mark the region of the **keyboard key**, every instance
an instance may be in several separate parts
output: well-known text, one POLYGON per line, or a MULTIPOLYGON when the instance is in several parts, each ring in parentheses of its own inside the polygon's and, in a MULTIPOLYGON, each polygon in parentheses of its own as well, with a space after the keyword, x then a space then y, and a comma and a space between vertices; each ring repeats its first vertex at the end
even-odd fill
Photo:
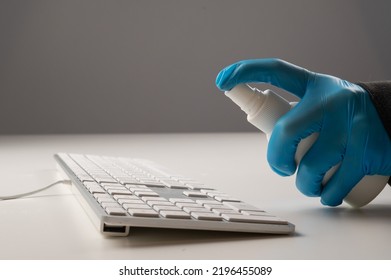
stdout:
POLYGON ((105 189, 110 187, 114 188, 118 187, 122 187, 124 186, 118 183, 113 184, 115 183, 101 183, 101 184, 105 189))
POLYGON ((93 182, 95 181, 92 177, 87 174, 78 174, 80 175, 76 175, 76 176, 80 181, 85 182, 93 182))
POLYGON ((266 212, 261 210, 257 211, 248 211, 244 210, 240 212, 243 214, 248 215, 255 215, 268 216, 272 216, 272 215, 266 212))
POLYGON ((129 177, 121 178, 123 177, 119 177, 115 178, 123 185, 130 184, 138 184, 139 182, 139 181, 133 178, 129 177))
POLYGON ((192 212, 191 215, 194 218, 198 220, 206 220, 221 221, 223 219, 220 215, 210 212, 192 212))
POLYGON ((95 180, 100 183, 117 183, 117 180, 113 179, 115 178, 109 177, 94 177, 95 180))
POLYGON ((200 192, 194 191, 185 191, 182 193, 186 196, 191 197, 201 197, 199 198, 205 197, 206 199, 207 195, 205 194, 200 192))
POLYGON ((110 197, 99 197, 96 199, 100 204, 105 203, 114 203, 118 205, 114 199, 110 197))
POLYGON ((201 189, 200 192, 207 194, 207 196, 214 198, 212 197, 216 196, 221 196, 226 195, 226 194, 219 191, 207 189, 201 189))
POLYGON ((148 205, 152 207, 156 205, 165 206, 174 206, 174 204, 170 202, 166 201, 157 201, 151 200, 147 202, 148 205))
POLYGON ((127 188, 121 186, 121 187, 104 186, 102 187, 107 191, 111 189, 112 190, 126 190, 128 191, 128 189, 125 189, 127 188))
POLYGON ((144 205, 146 204, 142 201, 138 199, 118 199, 117 202, 122 205, 125 203, 132 204, 140 204, 144 205))
POLYGON ((138 217, 159 217, 159 215, 155 210, 151 209, 128 209, 128 213, 133 216, 138 217))
POLYGON ((227 196, 215 196, 214 199, 220 202, 241 202, 241 200, 231 197, 227 196))
POLYGON ((216 209, 211 210, 215 213, 220 215, 225 214, 241 214, 237 211, 232 209, 222 209, 214 208, 216 209))
POLYGON ((93 195, 95 199, 102 198, 109 198, 113 199, 112 198, 109 194, 105 193, 104 194, 100 193, 95 193, 97 194, 93 194, 93 195))
POLYGON ((133 193, 126 189, 111 189, 113 188, 109 189, 108 190, 107 192, 111 195, 130 195, 133 193))
POLYGON ((126 216, 127 214, 127 213, 123 208, 117 207, 107 207, 106 209, 106 213, 110 215, 117 216, 126 216))
POLYGON ((160 213, 163 217, 167 218, 180 219, 190 219, 190 215, 189 214, 182 211, 170 211, 164 210, 166 211, 160 211, 160 213))
POLYGON ((166 185, 162 183, 157 181, 147 180, 141 180, 140 183, 145 185, 149 187, 162 187, 160 188, 166 187, 166 185))
POLYGON ((176 203, 175 205, 180 208, 187 207, 194 207, 203 208, 203 206, 196 203, 176 203))
POLYGON ((239 212, 243 210, 244 211, 262 211, 262 210, 258 208, 248 204, 240 202, 224 202, 223 204, 235 210, 239 211, 239 212))
POLYGON ((129 209, 150 209, 152 208, 145 204, 139 204, 129 203, 125 203, 121 206, 129 211, 129 209))
POLYGON ((101 206, 104 208, 110 207, 111 208, 121 207, 120 206, 115 200, 112 201, 105 201, 101 202, 101 206))
POLYGON ((94 181, 95 182, 84 182, 83 185, 88 189, 91 187, 101 187, 98 183, 94 181))
POLYGON ((148 203, 150 201, 156 201, 167 202, 167 199, 162 197, 144 197, 140 198, 145 202, 148 203))
POLYGON ((174 180, 162 180, 161 182, 167 186, 168 188, 179 189, 188 189, 188 187, 184 184, 174 180))
POLYGON ((98 193, 105 194, 106 192, 103 188, 98 185, 99 186, 91 186, 87 187, 87 188, 91 194, 96 194, 98 193))
POLYGON ((149 191, 135 191, 134 194, 139 197, 159 197, 159 194, 155 193, 157 192, 149 191))
POLYGON ((213 204, 204 204, 203 206, 207 209, 212 210, 214 209, 233 210, 227 206, 223 205, 213 204))
POLYGON ((154 205, 152 208, 157 211, 159 212, 162 211, 182 211, 181 209, 175 206, 158 205, 154 205))
POLYGON ((123 199, 133 199, 138 200, 140 199, 132 194, 123 194, 121 195, 113 195, 113 198, 117 200, 122 198, 123 199))
POLYGON ((205 184, 197 183, 185 183, 185 185, 189 188, 193 190, 197 190, 208 189, 208 188, 205 184))
POLYGON ((127 184, 126 184, 125 186, 130 190, 132 191, 141 190, 149 190, 151 189, 144 185, 127 184))
POLYGON ((186 213, 199 212, 205 212, 210 213, 210 210, 206 209, 206 208, 190 207, 183 207, 183 211, 188 212, 186 213))
POLYGON ((211 200, 196 200, 196 204, 197 203, 203 206, 203 205, 208 204, 222 205, 222 203, 214 200, 209 199, 211 200))

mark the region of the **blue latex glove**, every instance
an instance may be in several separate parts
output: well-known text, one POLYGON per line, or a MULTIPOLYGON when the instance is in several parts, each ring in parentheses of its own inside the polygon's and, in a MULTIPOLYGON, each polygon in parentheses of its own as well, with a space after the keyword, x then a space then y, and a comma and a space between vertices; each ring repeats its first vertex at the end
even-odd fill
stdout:
POLYGON ((366 175, 391 175, 391 141, 366 90, 356 84, 331 76, 312 72, 279 59, 257 59, 238 62, 223 69, 216 78, 216 86, 222 90, 230 90, 239 83, 252 83, 256 82, 269 83, 286 90, 301 98, 301 102, 278 121, 272 133, 268 147, 267 158, 272 169, 279 174, 285 176, 292 175, 296 170, 296 164, 294 158, 299 141, 315 132, 319 132, 319 136, 314 144, 301 160, 297 170, 296 185, 301 192, 308 196, 320 196, 323 204, 331 206, 339 205, 352 188, 366 175), (333 166, 340 162, 340 166, 325 186, 321 184, 324 174, 333 166))

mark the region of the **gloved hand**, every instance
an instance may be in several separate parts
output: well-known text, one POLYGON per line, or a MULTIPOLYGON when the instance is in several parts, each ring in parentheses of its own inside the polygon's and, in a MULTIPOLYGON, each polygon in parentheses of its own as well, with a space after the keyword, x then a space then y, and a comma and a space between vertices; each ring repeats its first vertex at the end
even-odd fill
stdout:
POLYGON ((268 83, 286 90, 299 97, 301 101, 278 121, 272 133, 268 146, 267 159, 272 169, 279 174, 285 176, 292 175, 296 170, 295 155, 297 146, 300 140, 315 132, 319 132, 319 137, 302 159, 299 164, 296 177, 296 185, 302 193, 308 196, 320 196, 323 204, 331 206, 339 205, 352 188, 366 175, 391 175, 391 141, 370 98, 369 93, 360 86, 332 76, 312 72, 279 59, 258 59, 237 62, 223 69, 216 78, 216 86, 222 90, 230 90, 239 83, 252 83, 257 82, 268 83), (331 168, 341 162, 338 169, 324 187, 321 183, 324 175, 331 168))

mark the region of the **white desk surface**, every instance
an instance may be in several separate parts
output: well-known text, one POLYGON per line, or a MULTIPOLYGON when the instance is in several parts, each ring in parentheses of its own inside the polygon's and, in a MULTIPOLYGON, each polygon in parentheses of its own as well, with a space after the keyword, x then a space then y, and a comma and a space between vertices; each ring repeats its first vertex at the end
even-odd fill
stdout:
POLYGON ((27 175, 45 169, 55 169, 53 154, 59 151, 148 158, 165 165, 173 170, 200 180, 288 220, 296 225, 296 234, 286 236, 217 232, 134 228, 128 237, 105 238, 98 233, 66 185, 60 185, 31 197, 14 200, 0 201, 0 259, 231 259, 391 259, 391 191, 389 186, 369 205, 359 210, 354 210, 345 205, 335 208, 322 207, 317 198, 305 198, 295 189, 293 177, 283 178, 270 171, 265 158, 266 142, 263 133, 221 133, 215 134, 76 135, 36 136, 0 136, 0 164, 3 179, 0 185, 0 195, 34 188, 46 183, 32 180, 27 175))

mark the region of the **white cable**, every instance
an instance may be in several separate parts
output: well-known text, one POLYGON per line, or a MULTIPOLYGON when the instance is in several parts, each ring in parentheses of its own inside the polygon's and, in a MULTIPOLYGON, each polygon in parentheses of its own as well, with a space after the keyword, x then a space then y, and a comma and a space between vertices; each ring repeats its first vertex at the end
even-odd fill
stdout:
POLYGON ((52 187, 58 184, 59 184, 63 183, 68 184, 72 181, 68 180, 59 180, 46 186, 42 188, 34 190, 29 192, 23 193, 7 196, 0 196, 0 200, 8 200, 15 199, 23 197, 37 193, 43 191, 52 187))

